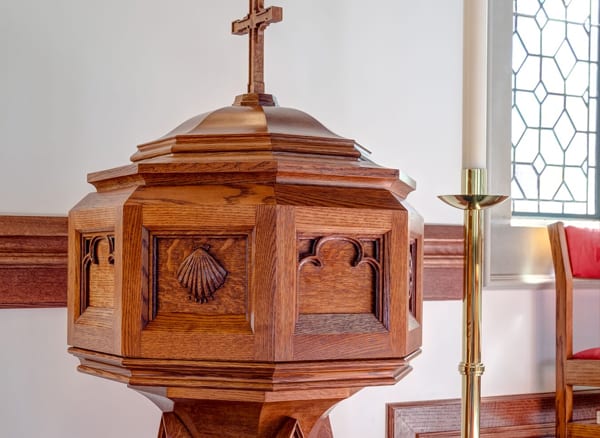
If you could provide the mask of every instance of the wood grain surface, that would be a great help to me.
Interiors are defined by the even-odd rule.
[[[67,218],[50,216],[0,216],[0,308],[47,307],[66,307],[67,266]],[[424,300],[462,300],[463,238],[461,225],[425,225],[424,260]]]
[[[576,276],[574,275],[573,262],[569,257],[573,249],[568,247],[569,240],[563,222],[548,225],[548,230],[555,276],[556,302],[556,364],[555,368],[556,390],[556,434],[557,438],[578,437],[585,438],[589,437],[600,436],[600,425],[584,425],[573,423],[574,415],[574,385],[600,388],[600,361],[592,358],[588,359],[575,358],[573,345],[574,321],[577,317],[573,312],[573,306],[575,289],[574,284]],[[585,237],[592,241],[595,230],[586,230],[590,234]],[[574,245],[577,250],[582,250],[578,246]],[[579,232],[586,232],[583,228]]]
[[[524,394],[482,398],[481,406],[481,438],[539,438],[554,437],[555,423],[554,393]],[[460,420],[461,400],[453,399],[388,404],[387,411],[388,429],[387,438],[460,438]],[[600,391],[580,391],[575,394],[575,403],[574,418],[579,422],[571,426],[580,431],[595,430],[591,422],[595,422],[596,412],[600,407]],[[599,436],[596,428],[594,434],[576,436],[593,437]]]
[[[46,216],[0,216],[0,308],[53,307],[66,307],[67,292],[67,218]]]

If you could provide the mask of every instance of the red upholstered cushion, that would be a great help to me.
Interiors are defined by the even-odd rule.
[[[600,360],[600,348],[591,348],[575,353],[573,356],[574,359],[581,359],[596,360]]]
[[[568,225],[565,230],[570,261],[572,272],[574,277],[589,278],[600,278],[600,230],[574,227]]]

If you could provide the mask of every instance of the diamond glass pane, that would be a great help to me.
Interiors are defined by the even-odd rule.
[[[512,210],[514,215],[599,217],[597,195],[596,161],[598,146],[596,142],[598,90],[598,51],[600,0],[513,0],[514,21],[513,38],[512,119],[513,123],[511,185]]]

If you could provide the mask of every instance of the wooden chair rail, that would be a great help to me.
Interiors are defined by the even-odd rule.
[[[67,271],[67,217],[31,216],[0,216],[0,308],[57,307],[66,307]]]
[[[0,308],[33,308],[66,307],[67,269],[67,218],[50,216],[0,216]],[[424,300],[462,300],[463,239],[461,225],[425,225],[424,271]]]

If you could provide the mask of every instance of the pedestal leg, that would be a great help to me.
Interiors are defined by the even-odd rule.
[[[340,400],[310,400],[304,401],[263,403],[202,400],[175,400],[171,412],[163,412],[158,438],[327,438],[333,438],[327,411]]]

